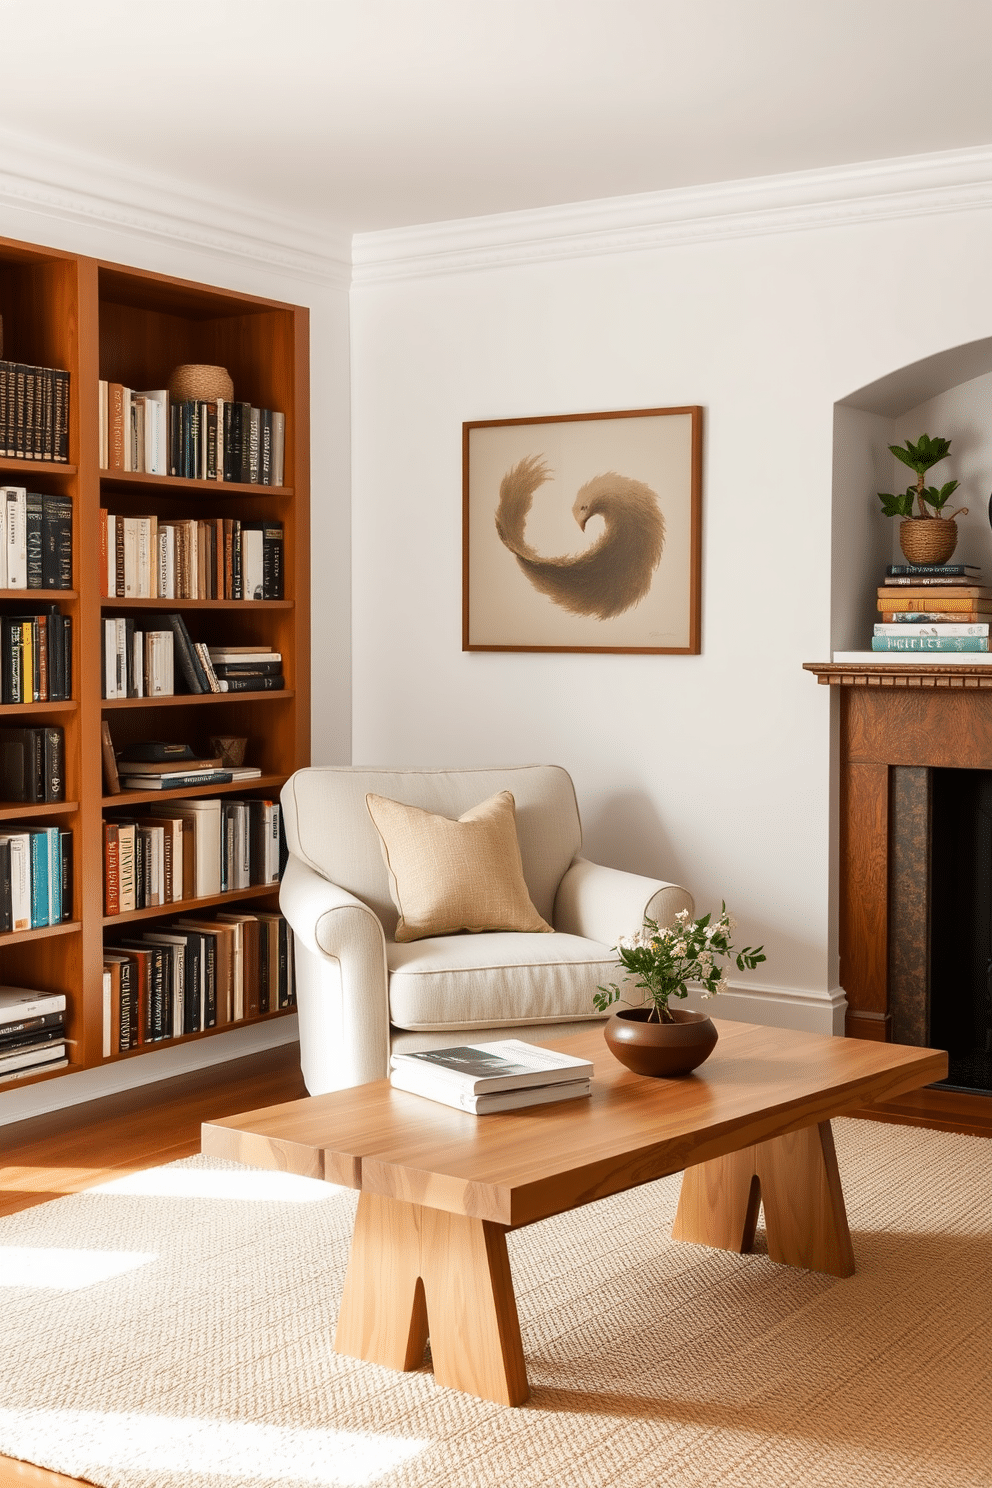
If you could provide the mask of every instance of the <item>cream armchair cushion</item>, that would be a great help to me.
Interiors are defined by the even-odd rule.
[[[431,936],[498,931],[549,933],[553,931],[532,905],[524,879],[515,822],[514,800],[511,791],[502,791],[464,813],[456,820],[371,793],[366,794],[366,804],[381,841],[383,857],[388,872],[391,898],[400,916],[394,933],[396,942],[409,942]]]
[[[486,769],[396,770],[350,767],[313,768],[297,772],[283,788],[282,801],[290,857],[280,890],[280,904],[295,934],[302,1070],[311,1095],[384,1077],[391,1047],[427,1047],[508,1036],[507,1029],[523,1029],[535,1043],[555,1038],[600,1017],[591,1001],[598,985],[617,978],[612,946],[649,917],[667,925],[682,907],[692,912],[693,899],[681,886],[593,864],[580,855],[581,831],[573,786],[568,774],[557,766],[518,766]],[[431,937],[405,943],[395,937],[399,916],[390,896],[389,878],[365,798],[370,793],[454,820],[502,790],[513,794],[523,877],[531,903],[556,934],[499,932]]]

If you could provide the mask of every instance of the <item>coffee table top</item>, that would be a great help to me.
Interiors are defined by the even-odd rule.
[[[947,1056],[943,1051],[823,1036],[714,1019],[720,1039],[711,1057],[691,1075],[676,1079],[651,1079],[629,1073],[608,1051],[600,1026],[546,1045],[595,1062],[592,1097],[479,1117],[392,1088],[387,1080],[279,1105],[202,1125],[202,1152],[257,1166],[293,1172],[514,1228],[947,1077]]]

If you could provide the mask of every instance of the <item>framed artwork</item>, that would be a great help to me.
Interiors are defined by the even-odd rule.
[[[463,650],[698,654],[700,647],[700,581],[702,408],[686,407],[471,422],[463,424]]]

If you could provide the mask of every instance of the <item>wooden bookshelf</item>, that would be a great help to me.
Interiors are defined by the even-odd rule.
[[[309,330],[307,309],[41,247],[0,240],[0,302],[7,359],[70,371],[68,464],[0,458],[0,482],[69,498],[73,501],[73,588],[59,591],[0,590],[0,613],[22,613],[56,603],[73,619],[72,702],[3,706],[3,724],[49,716],[65,730],[67,801],[40,807],[0,802],[0,821],[56,820],[73,831],[74,897],[70,922],[0,937],[0,982],[67,994],[69,1070],[0,1084],[2,1091],[103,1063],[102,971],[104,939],[126,922],[262,903],[274,908],[279,888],[271,885],[104,919],[102,816],[137,809],[140,816],[152,801],[215,794],[272,799],[288,775],[310,761],[309,621]],[[285,413],[285,486],[271,487],[105,471],[99,468],[99,380],[136,388],[163,387],[180,363],[224,364],[233,378],[236,398]],[[268,517],[284,524],[284,601],[108,600],[100,594],[100,507],[124,514]],[[196,640],[267,645],[283,653],[285,691],[103,701],[100,628],[104,611],[140,613],[141,609],[182,611]],[[116,745],[160,737],[202,746],[215,733],[249,736],[246,763],[262,766],[262,778],[212,788],[103,795],[100,723],[107,718]],[[113,1058],[142,1056],[141,1048]],[[210,1036],[214,1028],[182,1039]]]

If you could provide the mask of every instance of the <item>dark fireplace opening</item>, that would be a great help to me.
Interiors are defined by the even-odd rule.
[[[949,1075],[945,1085],[966,1091],[992,1092],[992,771],[965,769],[933,769],[930,773],[929,972],[929,1045],[949,1051]]]

